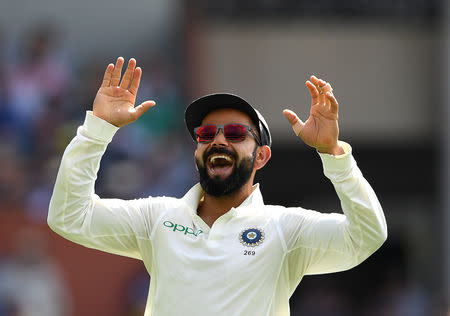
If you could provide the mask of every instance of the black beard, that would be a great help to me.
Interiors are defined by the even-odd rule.
[[[199,173],[200,183],[204,191],[209,195],[216,197],[231,195],[243,187],[246,182],[250,179],[253,169],[256,153],[257,146],[256,145],[251,158],[249,157],[244,158],[238,163],[236,154],[224,148],[213,147],[208,151],[203,154],[203,167],[200,163],[196,157],[196,163]],[[208,161],[208,157],[213,154],[227,154],[234,158],[235,164],[231,173],[229,176],[223,179],[217,178],[211,178],[207,172],[206,163]]]

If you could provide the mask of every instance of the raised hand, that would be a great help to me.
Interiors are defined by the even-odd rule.
[[[284,110],[283,113],[293,127],[295,133],[308,145],[315,148],[322,153],[327,153],[335,155],[339,155],[344,153],[343,148],[339,145],[338,140],[339,131],[338,124],[338,103],[332,92],[332,88],[330,84],[312,75],[309,80],[305,83],[311,95],[311,106],[309,118],[304,122],[291,110]]]
[[[101,86],[98,91],[93,104],[93,114],[114,125],[120,127],[135,121],[150,108],[156,104],[154,101],[145,101],[135,108],[135,101],[140,82],[142,71],[140,67],[136,67],[136,61],[133,57],[128,61],[128,66],[121,80],[121,76],[122,68],[124,64],[124,59],[119,56],[115,65],[111,63],[107,66]]]

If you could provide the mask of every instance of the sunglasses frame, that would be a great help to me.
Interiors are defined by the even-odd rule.
[[[249,126],[244,124],[236,123],[229,123],[227,124],[208,124],[199,126],[195,128],[194,129],[194,135],[196,136],[197,144],[198,143],[209,143],[212,142],[219,132],[221,130],[226,140],[230,142],[240,142],[245,140],[245,136],[250,132],[250,133],[254,138],[259,146],[261,146],[261,142],[258,136],[253,129]],[[245,135],[243,139],[241,140],[232,140],[228,139],[225,133],[224,128],[228,125],[237,125],[245,127]],[[216,128],[216,132],[213,138],[209,141],[200,141],[200,142],[197,140],[198,138],[197,133],[198,129],[206,126],[215,126]]]

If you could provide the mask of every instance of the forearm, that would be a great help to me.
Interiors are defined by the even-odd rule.
[[[332,182],[341,202],[342,209],[345,215],[346,219],[343,224],[344,235],[346,235],[345,242],[345,248],[353,250],[353,258],[358,264],[364,260],[380,247],[387,237],[387,228],[384,214],[381,206],[375,193],[362,174],[351,154],[351,149],[349,145],[344,143],[346,154],[336,157],[321,154],[325,174]]]
[[[105,122],[98,122],[98,119],[88,114],[84,125],[78,128],[76,137],[71,142],[66,149],[62,159],[50,204],[48,218],[48,223],[51,228],[57,232],[63,235],[80,233],[88,210],[92,209],[96,198],[94,190],[95,180],[96,180],[101,158],[109,142],[117,129],[111,125]]]

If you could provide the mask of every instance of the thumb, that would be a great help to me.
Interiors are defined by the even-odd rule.
[[[136,117],[136,119],[140,117],[142,115],[148,110],[152,107],[156,105],[156,102],[154,101],[146,101],[142,103],[139,106],[135,107]]]
[[[284,115],[290,123],[296,135],[299,136],[300,132],[302,129],[304,125],[304,123],[293,111],[286,109],[282,111]]]

